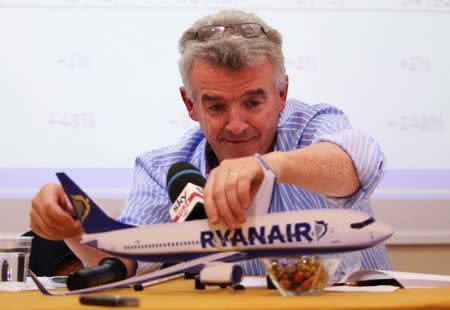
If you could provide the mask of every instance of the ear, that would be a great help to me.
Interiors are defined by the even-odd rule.
[[[180,90],[180,94],[185,105],[189,116],[192,120],[197,121],[198,121],[198,118],[194,109],[194,104],[189,97],[185,88],[185,87],[182,86],[178,89]]]
[[[286,74],[284,78],[285,82],[284,86],[280,91],[279,89],[279,94],[281,101],[280,111],[284,109],[286,103],[288,90],[289,83],[289,79],[287,75]]]

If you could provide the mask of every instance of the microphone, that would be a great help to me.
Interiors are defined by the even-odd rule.
[[[67,287],[70,291],[80,289],[97,286],[105,284],[122,280],[126,278],[127,274],[127,268],[120,259],[113,257],[108,257],[101,260],[98,266],[90,268],[85,268],[71,273],[68,277],[66,283]]]
[[[203,188],[206,182],[206,180],[195,166],[187,162],[177,162],[169,168],[167,176],[167,188],[170,199],[173,204],[169,211],[170,216],[174,222],[181,222],[199,219],[207,219],[203,203],[204,192]]]

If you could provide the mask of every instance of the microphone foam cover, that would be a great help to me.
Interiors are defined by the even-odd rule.
[[[198,169],[193,165],[187,162],[177,162],[170,167],[168,171],[167,178],[167,189],[170,199],[173,203],[177,198],[188,182],[201,187],[204,187],[206,180]]]

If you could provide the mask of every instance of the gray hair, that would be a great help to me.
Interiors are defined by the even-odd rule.
[[[238,10],[222,10],[215,14],[206,16],[196,22],[188,29],[184,32],[179,41],[179,50],[181,57],[179,63],[179,67],[183,83],[187,91],[188,96],[192,99],[192,85],[190,75],[193,63],[197,59],[204,59],[214,64],[218,64],[230,70],[238,70],[247,65],[254,65],[262,63],[268,58],[274,66],[276,89],[281,90],[285,84],[285,72],[284,57],[282,51],[282,36],[277,30],[270,27],[261,19],[256,15]],[[232,25],[240,23],[257,23],[263,26],[266,33],[267,37],[263,34],[255,38],[245,38],[241,36],[231,35],[226,32],[221,39],[202,41],[194,39],[197,29],[203,26],[210,25]]]

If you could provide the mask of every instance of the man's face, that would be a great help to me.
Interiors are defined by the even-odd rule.
[[[256,153],[264,154],[272,150],[275,138],[279,116],[285,105],[287,92],[287,76],[285,89],[277,91],[274,79],[273,65],[268,61],[258,65],[245,67],[237,71],[231,71],[203,60],[196,60],[193,65],[191,73],[193,92],[193,102],[187,98],[184,88],[180,88],[182,96],[192,120],[198,121],[207,139],[219,160],[235,158],[252,155]]]

